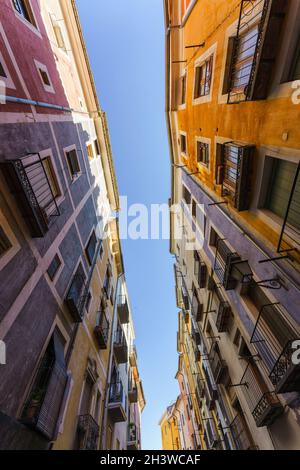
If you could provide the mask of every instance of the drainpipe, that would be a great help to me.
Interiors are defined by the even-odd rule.
[[[115,327],[117,318],[117,300],[119,283],[121,279],[124,275],[124,272],[118,275],[116,287],[114,297],[115,297],[113,318],[110,336],[110,351],[108,364],[107,369],[105,389],[105,393],[103,401],[104,403],[104,409],[102,415],[102,419],[100,433],[100,450],[104,450],[104,443],[105,431],[107,423],[107,419],[108,403],[110,383],[110,378],[112,369],[113,355],[113,336],[115,331]]]

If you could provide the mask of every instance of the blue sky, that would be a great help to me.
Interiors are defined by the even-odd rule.
[[[107,112],[120,195],[127,195],[130,203],[154,204],[167,202],[170,195],[170,162],[165,117],[165,55],[163,0],[88,0],[77,0],[78,6],[100,100],[103,109]],[[136,331],[140,373],[143,380],[147,403],[143,416],[143,449],[161,449],[161,440],[158,422],[166,406],[176,399],[179,387],[174,379],[177,368],[176,339],[177,323],[172,258],[169,252],[169,241],[127,240],[122,242],[126,273]]]

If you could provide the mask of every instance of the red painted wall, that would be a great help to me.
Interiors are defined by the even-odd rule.
[[[30,99],[63,106],[69,107],[56,65],[55,59],[40,12],[38,0],[30,0],[38,28],[39,29],[35,32],[20,20],[11,0],[1,0],[0,19],[0,49],[10,73],[16,89],[8,89],[7,94],[13,96],[27,98],[24,88],[19,80],[16,67],[3,37],[3,30],[23,79],[29,92]],[[54,88],[55,92],[54,94],[47,92],[44,88],[38,71],[35,64],[34,60],[38,61],[46,66]],[[30,111],[30,107],[14,104],[7,104],[5,105],[0,105],[0,112],[23,112]],[[42,108],[38,108],[38,112],[43,113],[58,113],[58,112]]]

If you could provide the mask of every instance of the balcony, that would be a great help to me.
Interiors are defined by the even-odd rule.
[[[258,0],[254,2],[251,0],[242,0],[241,4],[237,36],[235,40],[231,62],[230,81],[228,99],[228,103],[238,103],[244,101],[267,99],[270,82],[273,75],[273,69],[280,44],[280,35],[288,2],[281,0]]]
[[[201,358],[201,353],[199,349],[195,349],[194,354],[195,352],[195,362],[200,362]]]
[[[245,421],[242,415],[238,414],[232,422],[229,427],[231,436],[235,446],[235,450],[254,450],[255,448],[251,435],[248,429]]]
[[[278,253],[288,254],[294,268],[300,271],[300,222],[299,224],[300,216],[299,198],[300,178],[300,162],[297,167],[294,179],[288,199],[288,203],[284,217],[278,245]]]
[[[66,297],[65,301],[70,312],[73,318],[75,323],[80,323],[83,321],[84,313],[84,309],[86,302],[88,298],[88,291],[85,276],[82,269],[82,271],[76,273],[72,281],[72,283]]]
[[[243,145],[232,142],[223,146],[223,159],[224,157],[223,166],[222,196],[227,198],[238,211],[244,211],[249,209],[251,190],[251,180],[253,155],[255,147],[251,146]]]
[[[118,364],[123,364],[127,363],[128,359],[128,347],[126,338],[123,330],[122,329],[118,329],[115,333],[114,344],[114,354]]]
[[[241,385],[250,410],[256,423],[257,427],[271,426],[284,411],[283,407],[277,396],[274,392],[270,392],[267,387],[259,377],[259,372],[255,369],[253,365],[249,363],[241,381]]]
[[[139,449],[139,444],[138,429],[136,425],[137,424],[131,423],[128,428],[128,435],[127,450],[134,451],[140,450]]]
[[[83,415],[79,417],[78,422],[78,426],[77,430],[78,434],[79,450],[98,450],[99,426],[91,415]]]
[[[137,403],[138,399],[138,393],[137,388],[134,382],[132,381],[129,382],[128,391],[128,399],[131,404],[136,403]]]
[[[100,349],[103,350],[107,349],[108,344],[109,330],[110,326],[109,322],[106,317],[105,313],[103,311],[99,311],[97,315],[97,324],[94,331]]]
[[[232,314],[232,311],[230,306],[228,302],[226,302],[222,301],[220,304],[217,317],[216,324],[217,329],[219,333],[224,333],[228,331],[228,329]]]
[[[203,319],[204,309],[204,305],[200,303],[199,302],[197,298],[197,302],[193,302],[192,308],[192,312],[194,319],[197,323],[201,322]]]
[[[295,350],[292,346],[295,341],[300,340],[300,334],[296,329],[289,318],[288,314],[280,304],[270,304],[262,307],[256,322],[253,333],[251,338],[251,342],[259,354],[261,358],[272,383],[273,383],[276,393],[300,392],[300,365],[293,364],[292,357]]]
[[[137,367],[137,351],[135,346],[134,345],[130,352],[129,357],[130,366],[134,368]]]
[[[235,252],[231,251],[231,250],[224,240],[218,239],[216,246],[216,253],[214,266],[214,270],[223,287],[227,290],[234,290],[239,283],[244,284],[251,282],[253,274],[249,265],[247,261],[242,261],[241,257]]]
[[[50,366],[42,365],[38,372],[34,387],[24,408],[21,420],[23,424],[43,435],[50,441],[55,440],[57,436],[57,423],[64,394],[67,383],[67,374],[65,369],[57,360]]]
[[[118,302],[117,307],[119,319],[121,324],[128,324],[129,322],[129,308],[127,298],[125,295],[121,295],[119,296],[118,297]]]
[[[22,215],[25,220],[33,238],[41,238],[45,236],[48,231],[52,219],[60,215],[54,194],[45,169],[45,160],[42,160],[39,154],[30,154],[24,157],[14,160],[8,160],[0,163],[2,169],[6,180],[11,192],[14,195]]]
[[[213,349],[212,354],[211,352],[209,360],[214,379],[216,384],[221,384],[221,383],[226,385],[229,379],[229,376],[228,367],[225,361],[221,358],[218,346],[214,345],[212,349]]]
[[[122,382],[115,382],[111,383],[109,391],[109,397],[108,412],[109,416],[113,423],[126,422],[127,418],[126,409],[127,411],[127,400],[124,392]]]

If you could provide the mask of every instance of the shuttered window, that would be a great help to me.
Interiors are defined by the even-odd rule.
[[[265,207],[283,219],[285,218],[292,189],[297,169],[297,165],[280,159],[272,158],[272,170],[269,182],[269,190],[267,196]],[[288,223],[299,230],[300,230],[300,219],[298,215],[300,208],[300,182],[299,178],[293,195],[293,203],[290,211]]]
[[[22,419],[25,423],[35,427],[40,432],[49,440],[55,440],[57,436],[57,422],[60,412],[66,386],[67,382],[67,371],[64,354],[64,340],[58,330],[55,330],[39,367],[33,387],[30,393],[29,398],[24,408]]]
[[[80,409],[80,415],[86,415],[90,414],[90,410],[94,384],[90,376],[87,376],[84,386]]]
[[[0,259],[12,246],[12,245],[9,240],[5,233],[3,228],[0,225]]]
[[[187,205],[190,205],[191,203],[191,194],[187,188],[183,184],[183,198]]]

